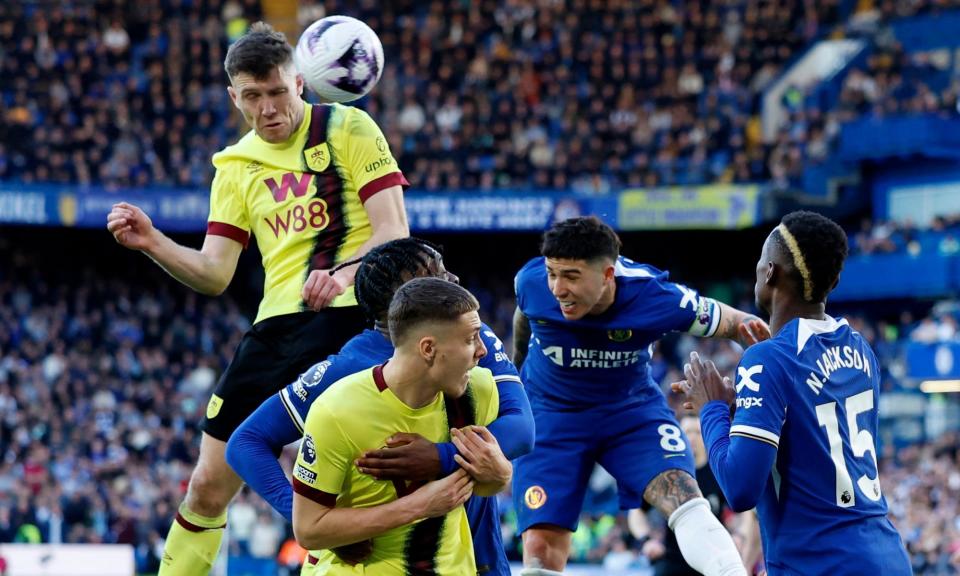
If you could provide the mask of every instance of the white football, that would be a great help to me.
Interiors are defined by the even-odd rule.
[[[376,85],[382,73],[384,60],[382,44],[374,31],[362,21],[346,16],[329,16],[312,23],[300,37],[295,50],[295,63],[306,84],[325,102],[348,102],[363,97]]]

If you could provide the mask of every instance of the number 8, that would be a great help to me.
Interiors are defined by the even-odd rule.
[[[660,445],[665,450],[675,452],[680,452],[686,450],[686,444],[684,441],[680,430],[677,426],[669,424],[663,424],[658,427],[658,432],[661,436]]]

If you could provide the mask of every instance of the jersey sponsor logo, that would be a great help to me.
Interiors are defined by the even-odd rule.
[[[577,348],[570,348],[568,360],[565,362],[565,350],[559,346],[551,346],[542,349],[543,354],[560,367],[581,368],[622,368],[639,363],[645,350],[604,350]]]
[[[754,392],[759,392],[760,388],[760,384],[752,379],[753,377],[762,373],[763,369],[763,365],[755,365],[748,368],[738,367],[738,375],[740,379],[739,383],[736,386],[736,392],[739,394],[743,389],[745,387]]]
[[[327,143],[325,142],[316,146],[309,148],[304,151],[304,157],[308,168],[317,173],[325,171],[329,167],[330,161],[330,156]]]
[[[316,449],[314,440],[308,432],[304,437],[304,438],[301,444],[301,454],[304,461],[308,464],[314,464],[316,460]]]
[[[213,394],[210,399],[207,406],[206,412],[206,416],[208,419],[212,419],[216,417],[219,413],[222,407],[223,403],[223,399],[217,395]]]
[[[377,149],[380,153],[385,153],[387,150],[387,145],[383,136],[378,136],[375,141]]]
[[[606,334],[611,341],[620,343],[624,342],[632,338],[632,330],[626,329],[617,329],[613,330],[609,330]]]
[[[378,170],[384,167],[392,165],[394,162],[392,158],[388,156],[384,156],[370,163],[365,166],[365,171],[368,173],[376,172]]]
[[[754,407],[762,407],[763,397],[743,397],[736,399],[736,405],[737,409],[748,409]]]
[[[295,197],[299,198],[305,196],[309,190],[314,175],[310,173],[300,173],[299,177],[294,172],[289,172],[282,175],[280,184],[272,177],[263,180],[276,202],[280,203],[286,201],[289,192],[292,191]]]
[[[527,489],[524,495],[524,500],[525,504],[529,509],[534,510],[541,508],[547,500],[547,493],[540,485],[534,485]]]
[[[316,473],[306,468],[300,464],[297,464],[294,469],[294,476],[302,482],[312,485],[316,481],[317,477]]]
[[[511,360],[503,349],[502,341],[498,338],[494,332],[487,330],[482,333],[489,338],[492,342],[494,356],[495,362],[508,362]]]
[[[551,346],[542,349],[544,355],[548,357],[552,361],[559,366],[563,366],[563,349],[558,346]]]
[[[310,228],[317,233],[329,226],[330,220],[327,203],[322,199],[314,198],[305,207],[299,203],[290,208],[279,211],[273,215],[273,222],[268,218],[263,218],[276,238],[291,232],[298,233]]]
[[[263,170],[263,166],[261,162],[257,161],[252,161],[246,165],[246,169],[249,175],[253,175],[258,173]]]

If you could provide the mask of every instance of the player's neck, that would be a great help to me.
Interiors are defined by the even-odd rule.
[[[597,315],[602,314],[608,310],[614,303],[616,295],[616,281],[609,283],[609,288],[603,293],[599,301],[590,310],[588,314],[593,315]]]
[[[431,403],[436,397],[440,387],[433,386],[427,372],[423,369],[419,358],[411,359],[401,354],[395,354],[383,368],[383,378],[386,385],[401,402],[412,409],[421,408]]]
[[[821,302],[817,303],[800,302],[789,300],[780,305],[773,305],[769,326],[772,334],[776,334],[788,323],[796,318],[801,318],[817,320],[823,320],[826,318],[825,309],[825,303]]]
[[[389,329],[386,320],[376,320],[374,324],[374,329],[382,334],[389,340],[390,336],[389,333]]]

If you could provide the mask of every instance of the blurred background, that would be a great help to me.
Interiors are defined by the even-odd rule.
[[[222,63],[227,46],[258,19],[268,20],[295,41],[303,27],[326,14],[347,14],[364,20],[380,35],[386,57],[384,75],[370,96],[356,102],[377,120],[412,186],[405,197],[413,233],[445,245],[447,264],[480,299],[482,316],[505,341],[511,339],[512,276],[538,249],[538,234],[556,219],[595,213],[621,232],[625,255],[671,271],[671,277],[744,309],[752,309],[754,268],[764,237],[783,214],[798,208],[814,209],[839,221],[848,230],[851,254],[827,312],[846,317],[874,346],[883,367],[879,441],[884,492],[918,575],[960,573],[960,303],[960,35],[960,2],[951,0],[534,0],[299,2],[288,0],[6,0],[0,4],[0,575],[23,549],[8,544],[79,544],[76,559],[96,545],[124,545],[132,573],[156,573],[166,533],[198,453],[200,416],[217,378],[254,315],[264,282],[256,248],[246,251],[227,295],[214,299],[198,296],[168,277],[146,258],[118,247],[104,228],[110,204],[124,199],[141,205],[159,228],[196,247],[205,231],[213,154],[247,129],[228,99]],[[598,469],[575,538],[572,573],[647,574],[657,553],[631,533],[611,478]],[[232,505],[218,575],[296,574],[302,557],[289,528],[258,496],[244,491]],[[688,351],[702,349],[730,371],[740,358],[736,345],[671,335],[657,347],[654,372],[666,391]],[[510,499],[503,497],[503,531],[511,558],[520,558]],[[646,534],[661,539],[665,522],[651,513]]]

